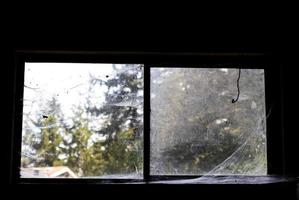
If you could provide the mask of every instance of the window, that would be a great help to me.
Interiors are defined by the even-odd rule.
[[[236,103],[231,102],[237,95],[237,81],[239,69],[218,68],[214,69],[202,68],[151,68],[151,174],[156,175],[203,175],[207,174],[214,175],[267,175],[265,104],[264,69],[242,69],[239,82],[240,96]]]
[[[262,176],[270,174],[281,174],[283,169],[279,102],[276,97],[276,91],[273,86],[278,86],[276,73],[267,66],[267,62],[257,60],[254,56],[248,60],[237,59],[233,56],[228,59],[221,59],[216,56],[212,62],[207,56],[178,56],[146,54],[141,56],[137,54],[93,54],[69,54],[33,53],[20,53],[17,62],[18,69],[15,80],[20,80],[16,86],[16,99],[22,100],[15,103],[14,157],[12,171],[17,182],[37,180],[48,181],[53,178],[64,181],[68,180],[87,181],[91,180],[117,182],[167,180],[173,178],[177,179],[205,177],[211,175],[240,176]]]
[[[99,64],[65,63],[25,63],[25,73],[23,107],[21,178],[57,178],[61,177],[80,178],[123,178],[137,179],[142,178],[143,169],[143,65],[137,64]]]

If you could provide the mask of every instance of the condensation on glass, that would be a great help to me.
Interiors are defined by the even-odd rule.
[[[239,69],[227,68],[151,68],[150,94],[151,98],[151,143],[150,175],[267,175],[266,144],[266,125],[264,69],[242,69],[239,82],[240,95],[237,102],[232,103],[232,99],[236,99],[238,93],[237,82]]]
[[[21,156],[21,166],[20,170],[21,178],[99,178],[143,178],[143,64],[98,64],[76,63],[25,63],[25,74],[23,104],[22,145]]]

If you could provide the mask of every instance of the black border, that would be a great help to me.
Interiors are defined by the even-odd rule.
[[[267,120],[267,149],[268,175],[285,175],[284,162],[284,154],[282,120],[282,93],[280,71],[280,66],[275,61],[274,56],[270,53],[219,53],[170,52],[124,52],[94,51],[41,51],[17,50],[15,54],[14,95],[14,118],[12,130],[12,159],[10,177],[10,183],[129,183],[133,182],[135,183],[148,182],[154,180],[159,180],[183,178],[191,178],[199,176],[150,176],[150,168],[149,164],[150,152],[150,67],[202,67],[215,68],[220,67],[235,68],[239,66],[243,68],[260,68],[265,69],[266,110],[266,113],[271,112]],[[96,63],[141,63],[145,65],[144,70],[144,83],[145,81],[144,93],[144,180],[135,179],[20,179],[19,175],[21,139],[22,114],[22,101],[24,81],[24,62],[51,62]]]

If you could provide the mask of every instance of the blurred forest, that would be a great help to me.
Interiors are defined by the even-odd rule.
[[[257,69],[242,69],[239,82],[240,86],[240,96],[237,102],[232,103],[232,99],[236,98],[238,93],[237,84],[239,69],[214,68],[151,68],[151,173],[158,175],[164,174],[173,175],[215,174],[226,175],[236,174],[249,175],[262,175],[267,173],[266,146],[265,104],[264,71]]]

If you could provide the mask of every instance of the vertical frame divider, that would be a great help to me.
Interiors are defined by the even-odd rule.
[[[144,179],[147,183],[150,179],[150,69],[149,65],[144,64],[144,159],[144,164],[143,168],[144,172]]]

